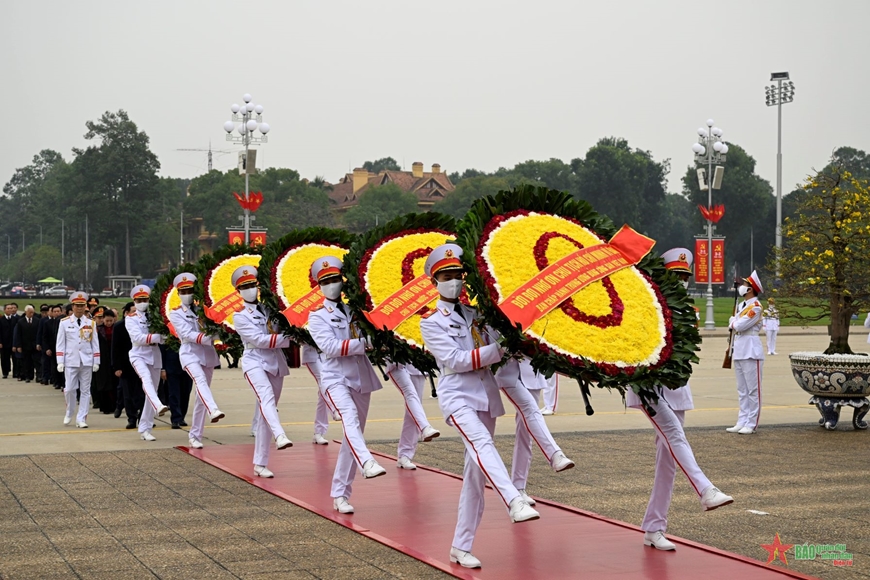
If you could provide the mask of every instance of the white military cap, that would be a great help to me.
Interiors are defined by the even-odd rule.
[[[343,264],[342,260],[333,256],[324,256],[313,261],[311,268],[311,277],[318,283],[322,280],[332,276],[340,275]]]
[[[754,290],[757,295],[763,293],[763,288],[757,273],[754,269],[753,272],[745,280]]]
[[[237,268],[233,273],[231,279],[232,283],[235,288],[245,284],[257,281],[258,272],[256,267],[245,265]]]
[[[80,291],[75,291],[70,297],[70,303],[75,304],[86,304],[89,298],[88,294],[84,292]]]
[[[462,248],[456,244],[452,243],[448,243],[437,247],[429,255],[425,263],[424,269],[425,273],[428,277],[433,277],[439,272],[447,270],[461,270],[463,267],[460,258],[463,254]]]
[[[193,287],[197,279],[195,275],[187,272],[179,273],[173,280],[173,285],[178,289],[184,289]]]
[[[667,269],[678,272],[683,272],[692,273],[693,255],[691,251],[685,248],[678,248],[669,249],[661,255]]]
[[[150,297],[151,289],[146,285],[138,285],[133,287],[130,294],[131,299],[144,298]]]

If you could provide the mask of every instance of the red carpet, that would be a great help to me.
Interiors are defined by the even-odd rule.
[[[460,578],[526,579],[537,578],[559,579],[568,578],[676,580],[682,579],[773,580],[780,578],[812,578],[686,540],[669,537],[678,545],[676,552],[663,552],[644,547],[639,527],[540,499],[536,508],[542,515],[539,521],[511,524],[504,506],[494,491],[487,489],[486,509],[472,552],[483,562],[483,569],[466,570],[448,561],[462,479],[452,474],[419,466],[415,472],[395,469],[395,459],[376,453],[388,475],[365,481],[358,472],[351,501],[357,513],[344,517],[333,510],[329,490],[339,445],[319,446],[304,442],[289,449],[272,453],[269,467],[275,474],[275,479],[260,479],[252,474],[253,445],[209,446],[201,450],[178,448],[210,464],[286,500]]]

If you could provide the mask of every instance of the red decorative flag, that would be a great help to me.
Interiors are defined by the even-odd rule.
[[[700,211],[702,215],[705,219],[714,223],[718,223],[724,215],[725,211],[724,205],[720,204],[708,208],[701,205],[698,205]]]
[[[236,198],[240,206],[244,209],[246,209],[252,212],[257,212],[263,201],[263,196],[261,192],[249,192],[247,199],[239,193],[233,192],[234,197]]]

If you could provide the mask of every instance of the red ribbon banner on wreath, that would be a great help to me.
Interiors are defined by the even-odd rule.
[[[307,324],[310,313],[322,305],[325,299],[318,285],[308,293],[297,300],[282,312],[282,314],[292,326],[302,328]]]
[[[547,267],[512,293],[497,306],[514,325],[519,324],[523,330],[529,328],[533,323],[547,314],[573,295],[590,284],[629,266],[636,264],[654,247],[655,241],[638,233],[625,224],[608,243],[586,247],[568,255]]]
[[[438,290],[424,273],[417,277],[384,300],[370,312],[363,313],[370,322],[378,329],[394,330],[403,322],[439,296]]]
[[[224,322],[229,315],[242,310],[243,306],[243,300],[238,293],[235,292],[215,302],[212,307],[205,307],[205,313],[207,317],[216,323],[220,324]]]

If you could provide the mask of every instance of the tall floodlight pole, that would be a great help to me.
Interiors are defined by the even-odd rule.
[[[243,95],[244,105],[235,104],[231,105],[232,118],[224,124],[224,129],[227,133],[226,140],[231,142],[243,144],[245,148],[245,200],[248,201],[250,192],[249,185],[250,165],[248,164],[250,148],[253,144],[267,143],[268,139],[266,135],[270,130],[270,126],[262,121],[263,106],[254,104],[250,94]],[[246,245],[250,243],[250,226],[251,218],[249,208],[244,208],[244,233]],[[260,131],[260,136],[255,135],[255,131]],[[234,131],[238,131],[238,135],[234,135]]]
[[[782,247],[782,233],[781,229],[782,221],[782,105],[792,102],[794,98],[794,83],[790,81],[789,72],[773,72],[770,79],[778,84],[765,87],[766,101],[766,106],[777,106],[777,164],[776,203],[776,232],[775,243],[777,252],[776,265],[776,279],[780,278],[780,270],[779,257]]]
[[[720,189],[723,168],[717,166],[717,173],[714,178],[713,165],[725,162],[728,147],[722,140],[723,132],[718,127],[714,127],[714,119],[708,119],[705,127],[699,128],[697,132],[699,136],[698,142],[692,146],[692,150],[695,154],[695,162],[702,166],[706,165],[706,179],[699,179],[699,184],[702,192],[705,188],[708,193],[708,208],[712,207],[712,188]],[[706,298],[706,313],[704,330],[715,330],[713,294],[713,269],[712,248],[713,222],[707,218],[707,254],[708,280]],[[699,170],[699,176],[703,170]]]

